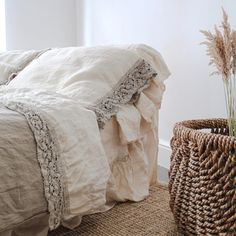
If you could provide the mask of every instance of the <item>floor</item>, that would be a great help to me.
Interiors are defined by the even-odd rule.
[[[142,201],[138,202],[127,202],[118,204],[113,208],[106,212],[84,216],[81,225],[75,229],[71,230],[61,227],[47,235],[50,236],[176,236],[178,235],[174,221],[174,219],[169,207],[169,196],[168,187],[164,185],[155,185],[150,188],[150,193],[149,197]]]

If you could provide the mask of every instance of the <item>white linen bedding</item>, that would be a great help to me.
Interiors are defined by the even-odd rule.
[[[48,204],[48,210],[50,214],[49,225],[51,229],[55,228],[64,220],[70,219],[74,216],[98,211],[106,202],[106,187],[110,172],[109,165],[102,145],[95,114],[92,112],[80,106],[72,100],[58,94],[52,94],[44,92],[34,92],[24,89],[19,90],[5,90],[1,95],[1,102],[10,109],[17,111],[25,116],[34,135],[37,146],[37,157],[40,164],[44,184],[45,194]]]
[[[36,145],[33,134],[30,129],[27,122],[23,116],[14,111],[12,111],[4,107],[0,106],[0,126],[1,130],[0,147],[0,227],[0,235],[2,236],[2,230],[8,230],[30,218],[35,215],[47,211],[47,203],[44,197],[44,193],[40,169],[38,163],[36,151]]]
[[[4,52],[0,53],[0,86],[8,83],[22,70],[32,61],[37,57],[41,55],[42,53],[46,51],[47,50],[31,50],[27,51],[15,50],[17,51]]]
[[[151,48],[144,45],[127,45],[117,47],[73,48],[53,49],[42,54],[27,66],[5,87],[1,89],[2,102],[12,109],[18,109],[14,104],[21,102],[27,107],[36,108],[46,119],[61,141],[60,149],[68,151],[63,159],[68,161],[64,167],[68,182],[66,183],[69,199],[65,213],[60,215],[67,226],[73,227],[73,217],[108,209],[115,201],[136,200],[141,200],[148,195],[149,184],[156,182],[157,148],[158,139],[157,134],[158,111],[164,90],[164,79],[168,78],[169,72],[160,54]],[[93,170],[93,166],[88,165],[87,171],[85,171],[84,176],[90,176],[91,183],[96,191],[92,193],[74,183],[80,182],[84,186],[89,186],[89,182],[76,173],[75,169],[80,168],[75,162],[83,161],[83,153],[84,147],[90,154],[88,160],[96,165],[98,175],[103,171],[103,176],[99,177],[88,172]],[[54,220],[51,212],[50,224],[51,230],[58,225]],[[88,143],[92,143],[99,149],[96,154],[92,148]],[[93,204],[88,204],[88,197],[94,195]],[[78,139],[83,141],[77,148],[75,144]],[[99,132],[96,121],[101,128]],[[92,182],[99,179],[99,183]],[[85,129],[89,123],[89,129]],[[97,166],[98,159],[100,164]]]

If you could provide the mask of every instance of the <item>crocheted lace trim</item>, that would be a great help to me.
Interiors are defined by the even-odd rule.
[[[65,207],[65,192],[66,194],[65,187],[63,181],[63,175],[62,164],[60,163],[60,159],[58,145],[52,131],[50,130],[46,121],[39,113],[32,108],[25,104],[17,102],[8,102],[5,106],[12,110],[16,111],[24,115],[34,135],[37,145],[37,156],[39,164],[41,169],[41,173],[43,178],[45,196],[48,203],[48,210],[50,214],[49,221],[49,225],[50,229],[54,229],[59,226],[60,222],[61,222]]]
[[[111,92],[110,92],[100,99],[94,105],[88,108],[94,111],[97,117],[99,128],[104,128],[105,122],[118,112],[120,105],[136,102],[140,95],[141,91],[148,87],[149,87],[151,79],[158,75],[154,70],[149,63],[142,59],[137,61],[133,67],[126,73],[117,85],[113,88]]]

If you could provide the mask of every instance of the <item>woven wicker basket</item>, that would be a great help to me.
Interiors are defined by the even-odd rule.
[[[179,230],[184,235],[236,235],[236,138],[230,137],[228,135],[227,121],[224,119],[212,119],[210,120],[193,120],[177,123],[174,129],[174,135],[171,141],[172,152],[171,161],[169,189],[170,193],[170,206]]]

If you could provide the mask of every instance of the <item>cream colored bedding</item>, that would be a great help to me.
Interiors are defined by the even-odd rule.
[[[12,79],[16,77],[16,75],[26,67],[32,61],[43,53],[48,50],[37,50],[39,51],[34,50],[24,51],[19,50],[15,51],[5,52],[0,53],[0,86],[9,83]]]
[[[51,229],[58,227],[60,223],[76,216],[98,211],[102,208],[106,202],[106,188],[110,173],[108,161],[103,148],[97,123],[95,113],[80,106],[72,100],[63,96],[54,93],[33,91],[25,89],[19,90],[3,90],[1,96],[1,103],[10,109],[24,115],[33,133],[36,144],[37,156],[43,180],[44,193],[48,204],[48,210],[50,214],[49,225]],[[21,148],[25,150],[24,146],[19,146],[16,142],[15,146],[19,153],[19,158],[21,158],[20,153]],[[15,133],[15,139],[19,139],[20,133]],[[10,155],[8,159],[10,162]]]
[[[40,213],[47,211],[47,203],[44,196],[43,185],[39,166],[36,155],[36,144],[34,140],[34,137],[25,118],[21,115],[4,107],[0,107],[0,125],[1,129],[0,148],[0,228],[0,235],[3,230],[10,229],[14,226]]]
[[[62,218],[62,223],[69,227],[74,227],[79,223],[82,215],[109,209],[117,201],[132,200],[136,201],[141,200],[148,195],[149,185],[156,181],[158,112],[164,90],[164,81],[169,75],[168,70],[159,53],[144,45],[129,45],[116,47],[76,48],[53,49],[44,53],[18,74],[6,87],[1,89],[4,104],[13,110],[17,110],[15,104],[22,102],[28,107],[36,106],[37,110],[44,114],[43,117],[47,117],[46,121],[55,129],[57,135],[69,138],[69,142],[65,145],[62,137],[60,146],[71,153],[67,156],[67,175],[69,182],[67,186],[70,202],[67,212]],[[103,159],[100,177],[94,175],[93,169],[89,167],[84,179],[74,171],[72,167],[79,166],[72,160],[75,153],[83,158],[80,152],[85,147],[79,146],[73,150],[74,145],[69,146],[78,138],[72,130],[76,126],[80,137],[85,137],[84,143],[89,153],[88,158],[94,157],[90,162],[97,166],[96,155]],[[97,184],[97,181],[91,181],[93,188],[88,189],[95,189],[99,186],[103,186],[94,192],[98,200],[98,205],[94,197],[92,206],[83,200],[83,191],[85,198],[93,193],[84,191],[87,176],[100,180],[101,185]],[[84,116],[87,124],[93,124],[90,128],[92,134],[83,136],[90,129],[85,129],[86,125],[82,123],[78,125],[78,121]],[[139,82],[127,88],[130,84],[126,82],[138,77],[136,73],[141,74]],[[88,144],[94,141],[98,148],[94,149]],[[1,234],[11,235],[12,230],[5,230]],[[100,135],[95,125],[97,120],[100,127]],[[122,96],[117,100],[116,94],[121,92]],[[84,188],[76,186],[76,182],[81,183]],[[121,86],[125,84],[125,90],[120,90]],[[64,129],[60,126],[70,123],[70,127],[65,125]],[[94,140],[88,139],[88,137],[98,137]],[[41,232],[46,232],[45,225]],[[16,231],[23,226],[15,227]],[[66,109],[60,109],[65,106],[70,107]],[[93,153],[97,149],[101,151]],[[73,181],[76,177],[79,181]]]

